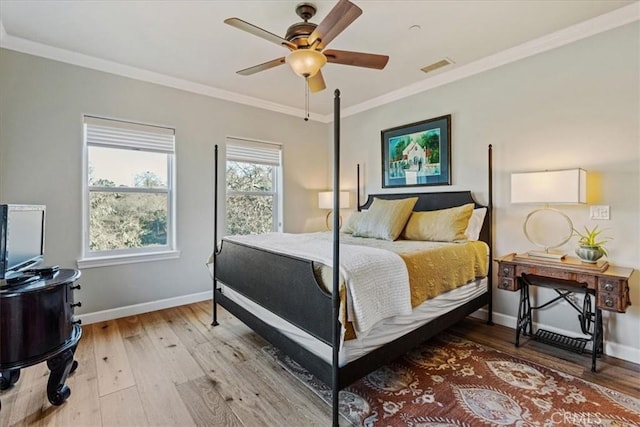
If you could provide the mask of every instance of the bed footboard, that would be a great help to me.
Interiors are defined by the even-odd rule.
[[[272,252],[234,242],[223,240],[216,257],[216,279],[239,293],[331,346],[332,342],[332,329],[334,322],[332,318],[332,304],[331,295],[318,283],[314,274],[312,261]]]
[[[489,293],[485,293],[403,336],[340,368],[337,386],[342,389],[376,369],[402,355],[418,345],[459,322],[465,317],[488,304],[490,297]],[[258,334],[297,362],[321,381],[328,385],[332,385],[332,369],[331,365],[315,354],[289,338],[268,324],[227,297],[221,292],[216,297],[219,304]]]

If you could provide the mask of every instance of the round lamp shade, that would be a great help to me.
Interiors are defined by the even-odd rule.
[[[312,77],[326,64],[327,60],[325,56],[321,52],[311,49],[299,49],[294,51],[293,51],[286,57],[286,61],[295,73],[300,76],[306,78]]]

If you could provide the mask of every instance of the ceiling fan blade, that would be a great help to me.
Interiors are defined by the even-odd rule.
[[[362,14],[362,10],[357,6],[348,0],[340,0],[323,20],[318,25],[308,38],[308,44],[312,45],[317,42],[316,49],[321,50],[357,18]]]
[[[251,75],[261,71],[267,70],[285,63],[285,57],[280,58],[276,59],[257,65],[238,71],[237,70],[237,74],[244,75]]]
[[[283,45],[287,47],[292,50],[298,49],[296,45],[279,36],[254,25],[235,17],[233,18],[229,18],[224,20],[224,24],[225,23],[239,29],[279,45]]]
[[[327,62],[353,66],[363,67],[377,69],[383,69],[386,65],[389,59],[389,57],[385,55],[372,54],[366,53],[347,51],[335,50],[326,50],[322,52],[327,57]]]
[[[310,91],[315,93],[324,90],[326,87],[326,85],[321,71],[318,71],[315,75],[307,79],[308,86]]]

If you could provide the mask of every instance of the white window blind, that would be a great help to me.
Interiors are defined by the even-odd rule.
[[[97,117],[85,116],[84,120],[86,128],[86,140],[88,145],[118,148],[138,149],[150,151],[169,153],[173,153],[175,149],[175,131],[174,129],[115,120],[98,118]]]
[[[226,147],[226,156],[227,160],[276,166],[281,166],[281,145],[270,143],[257,142],[228,137]]]

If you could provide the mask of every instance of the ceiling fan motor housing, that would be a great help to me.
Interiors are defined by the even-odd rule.
[[[307,21],[315,15],[317,10],[315,4],[305,2],[297,5],[296,8],[296,14],[305,21],[303,22],[295,23],[288,28],[285,37],[285,39],[293,43],[300,48],[304,48],[309,46],[307,40],[308,38],[318,25]]]
[[[318,25],[313,23],[307,22],[301,22],[292,25],[288,28],[285,39],[295,44],[300,48],[304,48],[309,46],[307,42],[308,38]]]

